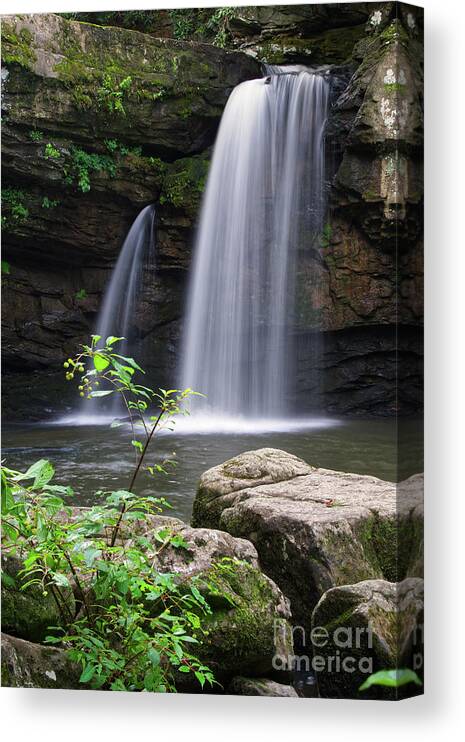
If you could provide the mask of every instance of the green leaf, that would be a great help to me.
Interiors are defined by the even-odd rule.
[[[3,517],[15,505],[15,501],[10,487],[8,481],[6,474],[2,467],[1,474],[1,511]]]
[[[87,664],[80,676],[79,682],[84,683],[89,682],[95,674],[96,668],[94,665],[91,665]]]
[[[412,682],[421,687],[422,683],[418,676],[413,670],[407,669],[394,669],[392,670],[381,670],[371,675],[360,685],[359,689],[360,691],[365,690],[374,685],[377,685],[391,687],[400,687]]]
[[[14,578],[10,575],[5,572],[1,571],[1,580],[2,584],[6,587],[15,587],[16,584]]]
[[[40,459],[31,466],[27,471],[16,478],[16,481],[20,481],[35,478],[31,489],[39,489],[49,482],[53,478],[55,471],[53,465],[48,460]]]
[[[112,390],[99,390],[95,391],[91,391],[89,396],[95,398],[99,397],[103,397],[113,393]]]
[[[123,355],[115,354],[115,356],[121,360],[125,361],[128,365],[142,372],[142,373],[146,373],[143,370],[137,363],[134,359],[122,356]]]
[[[52,581],[57,585],[60,587],[69,587],[70,585],[68,577],[66,575],[59,573],[53,573],[52,577]]]
[[[10,265],[6,260],[2,260],[1,263],[1,273],[4,274],[9,275],[11,271],[10,270]]]
[[[159,665],[160,661],[160,655],[158,651],[157,651],[152,647],[150,647],[148,651],[148,656],[151,662],[153,667],[157,667]]]
[[[195,671],[195,676],[203,689],[205,682],[205,674],[199,671]]]
[[[143,446],[141,442],[136,440],[132,440],[131,443],[135,448],[141,452],[143,451]]]
[[[93,362],[95,367],[98,372],[101,372],[105,370],[110,364],[110,363],[109,359],[104,356],[100,354],[95,354],[93,358]]]
[[[62,639],[62,637],[46,636],[45,641],[46,643],[51,644],[57,644],[61,643]]]
[[[88,547],[83,553],[85,563],[88,568],[92,567],[95,561],[102,554],[101,550],[93,547]]]
[[[123,337],[108,336],[105,342],[106,346],[112,345],[117,342],[126,339]]]

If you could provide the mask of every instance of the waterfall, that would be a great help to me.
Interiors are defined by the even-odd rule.
[[[222,416],[244,416],[258,418],[283,418],[289,414],[288,396],[292,391],[294,372],[293,324],[296,274],[299,252],[311,249],[321,232],[324,213],[324,131],[330,86],[323,77],[300,68],[267,68],[268,77],[245,82],[236,87],[229,98],[220,124],[202,207],[192,271],[182,355],[181,385],[206,394],[199,407]]]
[[[142,210],[133,223],[125,239],[105,293],[94,333],[102,337],[102,343],[110,335],[126,338],[117,347],[117,353],[128,356],[137,355],[138,332],[136,327],[137,307],[143,295],[144,285],[144,268],[153,267],[155,260],[155,206],[149,205]],[[98,399],[98,406],[94,401],[84,400],[84,413],[89,413],[89,407],[95,412],[105,406]],[[116,413],[121,407],[119,400],[112,395],[111,412]]]
[[[151,265],[154,261],[155,206],[149,205],[142,210],[133,223],[125,239],[109,283],[104,295],[102,306],[97,321],[96,332],[104,341],[109,334],[126,338],[125,342],[119,346],[119,352],[124,355],[127,348],[131,346],[131,336],[137,302],[142,292],[144,262]]]

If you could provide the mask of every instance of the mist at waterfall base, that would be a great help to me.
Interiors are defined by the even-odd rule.
[[[182,353],[181,388],[189,387],[206,395],[192,402],[192,419],[183,428],[225,431],[280,430],[326,426],[332,422],[317,416],[296,415],[289,402],[294,391],[295,369],[295,346],[294,339],[296,278],[300,251],[315,248],[321,235],[325,209],[324,186],[324,133],[329,93],[328,81],[301,68],[274,68],[266,78],[246,81],[234,89],[225,108],[216,141],[200,218],[188,299]]]

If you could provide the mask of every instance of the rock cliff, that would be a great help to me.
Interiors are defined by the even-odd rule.
[[[172,383],[178,363],[182,316],[195,227],[215,134],[226,101],[234,85],[260,75],[260,62],[311,64],[330,76],[332,92],[327,132],[328,218],[318,247],[301,244],[295,325],[290,330],[299,336],[297,405],[324,408],[335,413],[386,414],[417,411],[421,399],[422,227],[421,9],[397,4],[340,3],[333,5],[250,7],[219,16],[207,16],[195,27],[195,16],[150,13],[149,23],[136,18],[135,29],[85,23],[53,15],[15,16],[3,18],[2,232],[7,274],[3,274],[4,368],[9,376],[4,410],[18,415],[18,398],[27,390],[30,401],[27,416],[43,416],[47,394],[37,380],[44,372],[59,406],[66,405],[66,391],[59,372],[62,361],[93,329],[103,291],[128,228],[142,206],[154,201],[157,211],[157,269],[136,318],[134,332],[138,335],[155,383]],[[400,353],[396,352],[395,318],[400,321]]]

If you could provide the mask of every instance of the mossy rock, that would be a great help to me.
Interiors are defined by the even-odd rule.
[[[216,562],[201,578],[205,581],[204,594],[213,611],[205,624],[207,633],[202,642],[199,653],[201,659],[213,669],[215,676],[221,682],[238,674],[255,675],[273,673],[273,658],[278,654],[282,659],[280,666],[287,665],[287,658],[293,654],[291,634],[286,621],[286,606],[281,594],[272,581],[256,568],[246,562],[227,558]],[[287,637],[289,643],[283,646],[282,637]]]
[[[178,210],[182,209],[187,215],[194,216],[198,213],[203,192],[205,188],[209,165],[209,160],[205,155],[189,158],[181,158],[168,168],[161,188],[160,203],[165,204]]]
[[[27,641],[2,633],[1,640],[2,649],[1,666],[1,687],[59,689],[76,689],[80,687],[79,680],[81,669],[68,659],[64,650]]]
[[[268,39],[262,44],[257,47],[257,57],[268,64],[303,63],[312,65],[335,64],[341,64],[351,58],[354,47],[365,35],[364,24],[359,26],[326,30],[323,33],[301,37],[280,36]]]
[[[19,573],[22,567],[20,560],[13,556],[2,555],[1,619],[2,631],[15,636],[35,642],[42,642],[50,632],[49,627],[59,626],[62,622],[59,610],[50,590],[43,590],[39,585],[31,585],[25,589],[21,589],[24,580]],[[72,612],[74,612],[74,598],[71,591],[66,590],[66,601]]]
[[[332,587],[372,579],[401,580],[408,576],[421,577],[423,518],[422,508],[423,480],[419,474],[397,484],[373,477],[313,468],[296,457],[274,449],[261,449],[245,453],[205,472],[200,481],[193,509],[193,523],[222,529],[236,536],[249,539],[257,549],[262,569],[281,589],[290,600],[293,620],[308,629],[311,612],[323,593]]]
[[[412,692],[420,693],[419,686],[407,686],[400,689],[374,685],[366,691],[360,691],[360,686],[368,676],[381,670],[416,669],[421,676],[419,665],[422,657],[423,597],[423,579],[410,578],[398,583],[381,580],[370,580],[330,589],[321,598],[312,614],[312,631],[317,643],[313,647],[314,662],[318,665],[318,683],[321,696],[331,698],[351,698],[387,700],[396,700]]]
[[[124,28],[96,25],[67,20],[54,14],[10,16],[2,25],[3,38],[2,55],[8,71],[20,72],[20,80],[7,79],[5,87],[5,107],[8,119],[22,126],[35,126],[39,119],[41,127],[56,132],[74,133],[80,142],[92,142],[97,138],[117,138],[138,145],[141,141],[159,154],[195,154],[211,144],[226,101],[232,89],[241,81],[260,76],[260,63],[240,52],[227,52],[212,45],[159,38]],[[15,94],[19,86],[23,95]]]
[[[277,675],[288,678],[288,659],[293,653],[292,634],[289,623],[290,613],[288,602],[276,584],[261,571],[255,548],[249,541],[234,537],[222,531],[204,528],[193,528],[177,519],[164,516],[152,516],[140,526],[145,536],[152,542],[154,567],[157,571],[173,573],[181,584],[189,584],[193,581],[211,608],[211,614],[202,616],[202,630],[197,637],[200,644],[192,645],[193,652],[212,669],[216,680],[225,688],[234,676],[243,674],[249,677],[274,673],[274,658],[280,657],[277,663]],[[169,530],[183,539],[183,548],[168,545],[159,551],[159,544],[153,536],[160,529]],[[177,673],[175,685],[181,690],[198,692],[198,683],[189,674]]]

